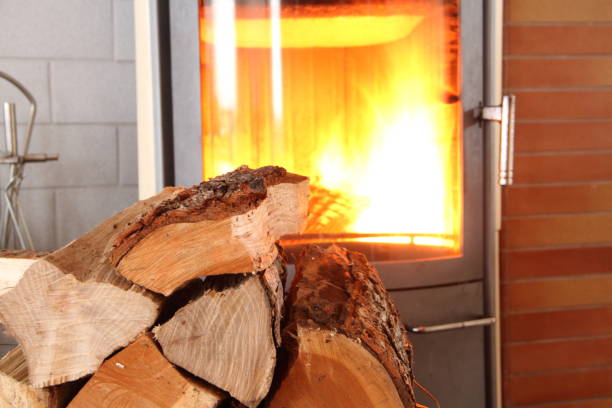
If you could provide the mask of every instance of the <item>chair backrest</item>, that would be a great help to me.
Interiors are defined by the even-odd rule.
[[[0,71],[0,78],[4,79],[16,87],[26,98],[30,103],[30,111],[23,148],[23,151],[20,153],[17,148],[17,129],[15,117],[15,106],[11,103],[4,103],[3,110],[4,110],[5,128],[5,137],[7,149],[5,149],[11,153],[7,156],[16,156],[20,155],[27,156],[32,134],[37,108],[36,100],[23,84],[4,72]],[[8,157],[4,155],[7,152],[0,152],[0,157]]]

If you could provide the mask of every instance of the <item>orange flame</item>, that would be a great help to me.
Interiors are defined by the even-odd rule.
[[[462,228],[462,186],[460,122],[457,82],[457,33],[449,22],[449,12],[440,6],[415,14],[383,14],[343,13],[337,9],[322,16],[283,14],[277,0],[270,3],[276,6],[262,18],[261,10],[240,9],[231,27],[235,65],[224,70],[219,60],[232,61],[226,49],[219,50],[223,31],[216,26],[213,11],[203,7],[201,23],[204,175],[210,177],[246,163],[252,166],[275,164],[310,177],[313,185],[312,215],[307,232],[328,234],[361,233],[365,236],[351,238],[360,241],[449,247],[449,253],[460,253]],[[235,106],[229,106],[225,101],[234,99],[220,93],[224,89],[235,90]]]

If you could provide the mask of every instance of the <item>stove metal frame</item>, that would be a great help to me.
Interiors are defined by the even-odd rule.
[[[464,211],[463,252],[462,257],[414,262],[380,262],[375,264],[400,308],[414,310],[446,292],[451,299],[436,309],[424,311],[411,326],[418,332],[428,332],[423,326],[435,325],[444,329],[462,328],[481,337],[486,354],[483,358],[486,400],[473,406],[501,407],[501,375],[499,321],[499,267],[500,187],[498,183],[500,123],[486,121],[483,127],[472,113],[482,105],[497,106],[502,102],[501,72],[503,0],[461,0],[461,26],[462,98],[464,113]],[[201,115],[199,46],[198,25],[198,0],[135,0],[136,29],[140,195],[147,198],[166,185],[192,185],[200,182],[201,168]],[[456,306],[452,301],[468,297],[464,311],[443,310]],[[430,335],[413,335],[414,343],[437,343],[439,338],[420,339]],[[453,343],[464,334],[444,334]],[[479,324],[490,324],[483,329]]]

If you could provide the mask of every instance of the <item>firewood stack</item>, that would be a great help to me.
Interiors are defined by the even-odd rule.
[[[26,260],[0,259],[8,278],[0,281],[0,321],[20,345],[0,361],[0,407],[176,407],[267,406],[280,408],[303,407],[414,407],[411,346],[396,311],[377,274],[362,255],[333,246],[329,248],[308,247],[297,262],[297,272],[286,307],[286,320],[282,322],[285,273],[282,252],[276,243],[282,235],[301,233],[307,219],[308,179],[275,166],[253,170],[244,167],[191,188],[169,188],[122,211],[63,248],[41,258]]]

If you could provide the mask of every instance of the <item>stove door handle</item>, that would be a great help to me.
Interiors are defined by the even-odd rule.
[[[512,94],[503,95],[501,106],[480,106],[474,110],[474,117],[482,123],[484,121],[491,121],[500,122],[501,128],[499,158],[499,184],[503,186],[513,184],[514,152],[515,124],[515,114],[516,96]]]
[[[486,317],[486,318],[448,323],[444,324],[427,326],[415,326],[413,327],[409,326],[408,329],[411,333],[420,334],[424,334],[436,332],[460,329],[472,327],[487,326],[492,325],[496,323],[496,317]]]
[[[502,103],[500,151],[499,183],[503,186],[513,184],[514,152],[515,126],[515,113],[516,97],[512,94],[503,95]]]

